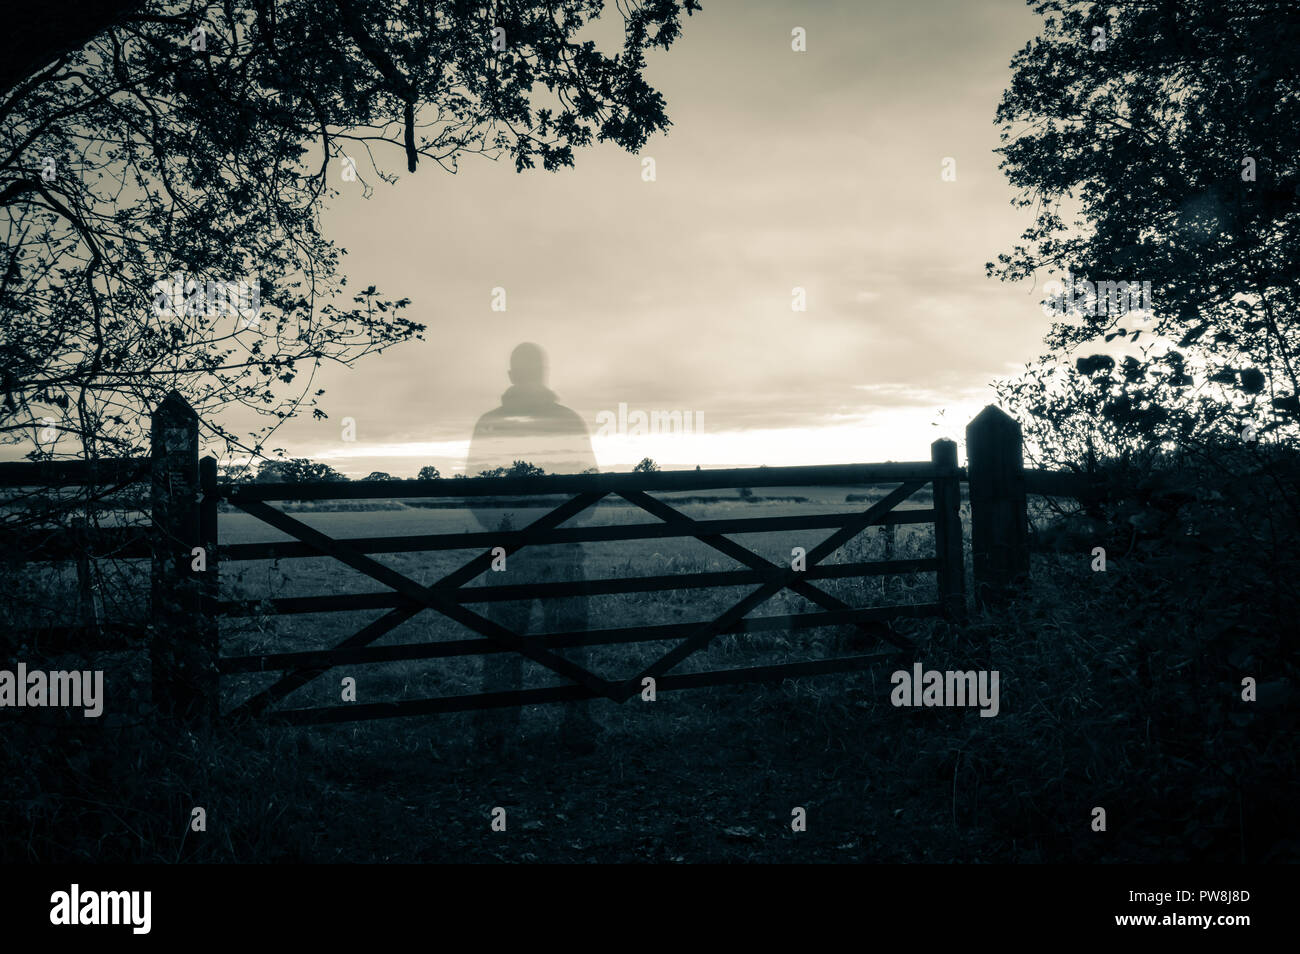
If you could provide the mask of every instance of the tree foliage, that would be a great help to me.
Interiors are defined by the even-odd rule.
[[[257,454],[278,422],[307,406],[323,417],[311,379],[323,362],[347,363],[420,335],[424,326],[406,316],[409,300],[382,294],[374,285],[349,286],[338,248],[320,232],[321,204],[354,174],[358,189],[397,178],[385,164],[397,156],[410,173],[422,162],[453,171],[465,153],[510,158],[516,170],[572,166],[574,150],[600,139],[633,151],[668,124],[663,97],[642,78],[646,51],[671,45],[695,0],[622,3],[624,46],[613,55],[599,51],[583,30],[604,8],[602,1],[246,0],[222,4],[154,1],[114,6],[114,20],[85,43],[62,51],[0,94],[0,221],[6,240],[0,275],[0,442],[34,442],[33,456],[139,452],[147,434],[149,412],[172,387],[184,393],[208,429]],[[246,442],[225,428],[218,413],[236,404],[267,416]],[[212,303],[208,282],[260,289],[258,308]],[[41,428],[54,428],[59,440],[36,440]]]
[[[1300,37],[1300,8],[1281,2],[1245,3],[1214,0],[1109,3],[1031,2],[1044,19],[1043,33],[1013,57],[1014,76],[996,115],[1003,128],[1002,169],[1020,193],[1016,204],[1034,210],[1034,220],[1013,250],[987,266],[990,274],[1007,281],[1026,279],[1043,270],[1084,282],[1151,282],[1152,315],[1118,314],[1106,307],[1057,315],[1046,338],[1061,386],[1045,379],[1042,366],[1003,390],[1003,397],[1024,411],[1054,408],[1054,417],[1037,422],[1037,437],[1050,445],[1065,413],[1097,443],[1126,435],[1184,443],[1236,437],[1248,426],[1263,439],[1295,441],[1300,413],[1296,313],[1300,292],[1300,79],[1291,59]],[[1103,356],[1116,363],[1098,380]],[[1070,359],[1084,353],[1082,367]]]
[[[333,481],[342,482],[347,481],[347,477],[335,470],[331,466],[304,458],[294,458],[286,460],[267,461],[258,469],[257,482],[268,483],[302,483],[322,481]]]
[[[544,476],[545,472],[543,468],[525,461],[515,460],[510,467],[499,466],[481,471],[477,476],[484,477],[496,478],[505,477],[520,478]]]

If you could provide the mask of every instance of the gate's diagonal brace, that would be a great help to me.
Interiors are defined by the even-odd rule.
[[[508,541],[502,546],[508,556],[530,545],[538,534],[553,529],[597,503],[607,495],[607,490],[580,494],[549,512],[520,531],[519,535]],[[456,589],[473,579],[489,568],[494,558],[490,550],[472,559],[463,566],[434,583],[430,589],[440,592]]]
[[[616,698],[613,684],[570,661],[508,630],[454,602],[436,588],[445,581],[426,587],[260,501],[242,501],[232,497],[232,503],[272,526],[386,585],[425,608],[434,609],[480,634],[587,688],[600,696]],[[579,495],[528,526],[511,548],[517,550],[527,545],[530,533],[551,529],[599,500],[605,494],[597,492]],[[491,561],[490,553],[476,558],[447,579],[464,573],[480,562],[485,568]],[[308,673],[301,670],[283,677],[281,684],[298,673],[300,678]],[[370,637],[370,641],[385,633],[390,626]],[[479,567],[470,578],[483,571]]]
[[[681,643],[643,671],[627,680],[617,689],[619,701],[629,698],[641,690],[641,680],[648,677],[657,677],[669,671],[688,656],[704,647],[724,629],[734,623],[777,592],[800,579],[797,571],[782,569],[780,577],[766,583],[739,601],[717,618],[703,625]],[[807,553],[807,565],[815,565],[923,486],[924,480],[904,483],[871,507],[847,521],[844,526]]]
[[[697,523],[693,518],[642,491],[623,491],[620,496],[667,523],[687,530],[692,536],[728,556],[758,571],[780,572],[784,569],[722,534],[707,534],[690,530]],[[851,606],[806,579],[789,584],[789,588],[826,609],[837,610],[850,610]],[[858,622],[851,624],[872,638],[887,640],[907,652],[915,652],[916,647],[909,639],[895,632],[885,623]]]
[[[329,671],[325,668],[299,669],[288,672],[263,691],[253,696],[230,711],[230,716],[234,718],[260,714],[269,706]],[[333,648],[340,649],[366,646],[422,611],[425,607],[415,606],[403,606],[391,610]]]

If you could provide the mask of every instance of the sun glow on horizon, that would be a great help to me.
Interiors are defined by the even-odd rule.
[[[705,469],[928,460],[932,441],[942,438],[955,440],[964,456],[964,427],[988,401],[975,399],[955,403],[942,410],[923,407],[893,407],[818,426],[719,430],[700,433],[602,434],[593,429],[592,445],[601,472],[627,472],[647,456],[665,470]],[[422,465],[434,464],[445,477],[463,472],[469,440],[359,443],[308,450],[301,455],[328,464],[350,477],[363,477],[375,470],[390,473],[396,477],[413,477]]]

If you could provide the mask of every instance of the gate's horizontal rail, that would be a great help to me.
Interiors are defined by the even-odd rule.
[[[83,531],[81,537],[66,529],[0,536],[0,553],[8,552],[28,562],[59,562],[73,559],[84,550],[91,558],[149,559],[153,552],[148,528],[141,527],[107,527]],[[521,531],[509,531],[351,538],[338,538],[338,542],[364,553],[428,552],[509,546]],[[800,516],[699,520],[693,527],[698,533],[741,534],[838,528],[857,512]],[[681,537],[693,534],[663,523],[560,528],[535,536],[535,545],[600,542]],[[222,545],[219,552],[222,563],[268,559],[322,558],[320,551],[301,541],[273,541]],[[885,525],[932,524],[936,518],[934,509],[893,510],[876,522]]]
[[[837,528],[857,516],[858,511],[844,513],[778,517],[699,520],[687,529],[661,523],[562,528],[532,535],[530,545],[618,541],[689,536],[697,534],[739,534]],[[363,553],[438,551],[508,546],[520,535],[518,531],[355,538],[338,538],[337,542]],[[297,541],[224,544],[220,550],[222,562],[267,559],[318,558],[323,555],[310,545]],[[929,508],[893,511],[880,518],[878,524],[901,525],[934,523],[935,511]]]
[[[105,527],[82,532],[82,537],[63,529],[0,536],[0,554],[8,552],[28,562],[59,562],[73,559],[84,550],[91,558],[149,559],[153,552],[149,529],[142,527]],[[430,552],[510,545],[521,531],[509,531],[352,538],[337,539],[361,553]],[[696,523],[697,532],[739,534],[838,528],[856,512],[802,516],[701,520]],[[537,535],[535,545],[669,538],[692,535],[667,524],[629,524],[605,526],[562,528]],[[295,540],[221,545],[220,558],[223,563],[267,559],[322,558],[322,554],[310,545]],[[896,525],[931,524],[936,519],[933,508],[892,511],[881,518],[877,524]]]
[[[783,486],[834,486],[918,481],[927,482],[942,475],[931,461],[832,465],[585,475],[551,475],[523,478],[442,478],[435,480],[410,480],[339,482],[218,484],[217,496],[235,501],[467,497],[589,493],[594,492],[613,493],[636,490],[650,492],[706,490]]]
[[[218,670],[224,674],[262,672],[299,668],[323,668],[344,665],[386,663],[424,659],[484,655],[509,651],[485,637],[418,643],[223,657],[218,660]],[[745,618],[722,632],[729,634],[803,630],[856,623],[943,615],[943,606],[938,603],[896,605],[859,609]],[[645,642],[678,638],[688,634],[705,621],[540,634],[536,638],[558,648]]]
[[[147,559],[154,554],[148,528],[131,526],[94,528],[87,530],[58,529],[51,531],[29,531],[19,534],[0,534],[0,553],[29,562],[58,562],[74,560],[83,553],[92,558]]]
[[[535,599],[738,586],[764,582],[785,571],[781,569],[772,573],[744,570],[629,578],[614,578],[567,582],[466,587],[448,592],[447,597],[459,603],[501,602],[516,599]],[[268,609],[279,615],[333,611],[392,608],[411,602],[396,592],[368,593],[221,601],[217,604],[219,615],[230,617],[253,616]],[[914,559],[810,566],[800,577],[804,579],[834,579],[937,571],[940,562],[934,558]]]
[[[784,578],[790,572],[787,567],[777,567],[771,570],[754,569],[627,578],[608,578],[550,583],[467,586],[456,591],[455,598],[460,603],[496,602],[523,599],[540,599],[688,589],[704,589],[765,583]],[[798,574],[798,578],[807,580],[836,579],[935,571],[939,566],[935,558],[815,565]]]
[[[284,710],[268,713],[263,719],[273,725],[303,725],[332,723],[572,701],[597,697],[595,693],[580,685],[543,687],[513,691],[386,702]],[[659,676],[656,680],[656,692],[724,685],[773,681],[839,672],[859,671],[900,655],[899,651],[888,652],[776,665]]]
[[[86,460],[0,462],[0,487],[98,486],[148,480],[151,475],[152,458],[148,457]]]

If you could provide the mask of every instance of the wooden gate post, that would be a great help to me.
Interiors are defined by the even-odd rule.
[[[203,695],[206,708],[205,717],[215,723],[219,715],[219,672],[216,667],[219,654],[218,610],[219,586],[219,574],[217,464],[216,458],[210,455],[199,461],[200,490],[199,537],[206,559],[206,567],[200,578],[201,610],[202,609],[200,643],[208,668],[204,670]]]
[[[937,562],[938,601],[944,606],[950,619],[961,621],[966,618],[965,577],[962,527],[960,509],[961,502],[960,475],[955,441],[940,439],[932,443],[932,463],[935,469],[935,476],[932,483],[935,515],[934,521]]]
[[[1016,588],[1027,583],[1029,572],[1028,528],[1026,489],[1023,462],[1023,439],[1020,425],[1012,417],[990,404],[967,426],[968,477],[972,524],[972,556],[977,604],[984,606],[998,605],[1014,595]]]
[[[199,494],[198,419],[191,407],[175,389],[160,404],[152,416],[152,481],[151,488],[153,531],[151,664],[154,702],[164,714],[196,726],[206,722],[215,703],[215,658],[204,638],[202,574],[193,568],[196,559],[194,549],[201,546]]]

